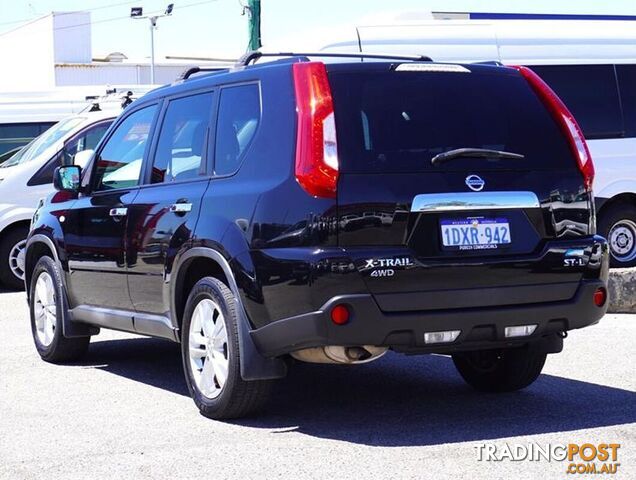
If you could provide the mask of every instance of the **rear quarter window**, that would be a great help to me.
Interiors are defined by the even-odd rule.
[[[554,169],[575,167],[567,142],[554,120],[523,78],[515,72],[503,72],[496,66],[483,73],[473,72],[467,73],[394,71],[368,72],[334,72],[329,75],[334,98],[340,168],[344,172],[418,172],[430,170],[461,170],[486,166],[496,169]],[[524,160],[502,160],[459,158],[438,167],[431,166],[431,159],[437,154],[459,148],[476,148],[500,150],[523,154]]]
[[[217,118],[215,146],[215,165],[214,170],[216,175],[229,175],[237,171],[244,156],[256,133],[260,121],[261,111],[259,86],[255,84],[242,85],[226,87],[221,90]]]

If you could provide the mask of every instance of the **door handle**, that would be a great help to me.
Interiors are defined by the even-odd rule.
[[[180,203],[175,203],[171,205],[170,210],[171,212],[179,214],[189,213],[192,209],[192,203],[185,203],[178,202]]]
[[[109,215],[112,217],[122,217],[127,215],[128,208],[124,207],[118,207],[114,208],[110,208]]]

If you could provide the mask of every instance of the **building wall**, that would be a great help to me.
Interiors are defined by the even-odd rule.
[[[52,14],[53,24],[54,54],[54,63],[90,63],[92,60],[91,37],[91,19],[90,12],[61,12]]]
[[[0,63],[3,67],[0,77],[0,91],[33,90],[39,90],[51,88],[55,85],[53,23],[53,17],[49,16],[40,18],[0,35]]]
[[[88,64],[61,64],[55,66],[55,82],[57,86],[86,85],[107,85],[136,84],[145,85],[150,84],[150,69],[148,65],[117,63],[90,63]],[[160,85],[171,83],[186,69],[188,65],[155,65],[155,84]]]

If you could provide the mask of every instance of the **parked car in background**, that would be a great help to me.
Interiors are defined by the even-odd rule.
[[[0,155],[0,166],[5,162],[7,161],[21,150],[26,147],[26,145],[22,145],[24,146],[15,147],[11,149]]]
[[[358,26],[342,38],[335,38],[321,49],[327,52],[359,50],[366,53],[425,54],[438,61],[463,62],[497,61],[506,65],[529,65],[556,92],[576,118],[587,140],[596,168],[594,187],[598,232],[609,240],[612,267],[636,267],[636,21],[596,20],[513,20],[435,20],[413,24]]]
[[[59,87],[46,91],[0,92],[0,156],[7,152],[25,145],[43,133],[57,122],[69,116],[84,111],[87,105],[99,98],[119,93],[120,97],[125,92],[132,91],[136,98],[156,87],[150,85],[114,86],[95,85],[90,86]]]
[[[76,155],[81,151],[94,148],[119,112],[119,109],[108,109],[98,111],[86,112],[66,118],[56,124],[14,155],[0,166],[0,279],[4,286],[15,289],[24,288],[24,252],[30,221],[39,201],[49,195],[53,190],[52,182],[54,169],[63,164],[72,164]]]
[[[404,354],[451,354],[461,376],[477,390],[501,392],[523,389],[538,379],[548,353],[560,353],[567,331],[597,323],[607,310],[608,249],[605,239],[595,235],[592,192],[594,168],[581,131],[566,107],[531,69],[488,65],[461,65],[392,57],[378,63],[354,60],[325,64],[305,54],[248,67],[249,55],[238,68],[188,79],[152,92],[125,111],[100,142],[88,166],[60,166],[54,177],[59,194],[52,195],[35,212],[27,246],[25,273],[34,343],[41,358],[50,362],[77,361],[87,350],[91,337],[104,327],[181,342],[183,369],[190,394],[202,414],[215,419],[248,415],[263,407],[275,379],[284,376],[291,361],[357,365],[377,359],[390,349]]]

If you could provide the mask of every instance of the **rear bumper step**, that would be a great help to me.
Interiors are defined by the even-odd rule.
[[[580,282],[564,282],[560,283],[514,286],[504,286],[488,288],[453,289],[443,290],[377,294],[373,296],[382,312],[426,311],[446,309],[451,304],[453,309],[502,306],[563,301],[571,299],[576,293]]]
[[[594,302],[594,292],[601,287],[607,288],[603,280],[585,280],[580,283],[574,295],[568,300],[519,305],[495,306],[482,308],[396,312],[383,312],[371,295],[343,295],[332,298],[318,311],[277,321],[251,332],[257,348],[264,356],[277,356],[305,348],[329,345],[364,345],[387,346],[406,351],[411,350],[427,353],[473,350],[517,345],[540,339],[550,334],[584,327],[597,323],[607,310],[607,304],[598,308]],[[460,330],[460,334],[454,342],[446,344],[428,345],[423,341],[425,332]],[[349,322],[344,325],[336,325],[331,321],[330,310],[337,304],[347,304],[351,313]],[[506,327],[518,325],[538,325],[530,336],[507,339],[504,332]]]

